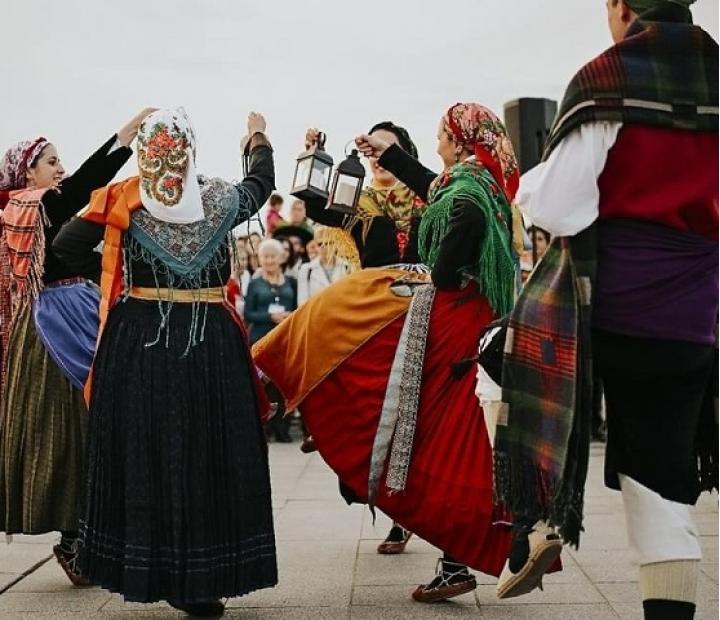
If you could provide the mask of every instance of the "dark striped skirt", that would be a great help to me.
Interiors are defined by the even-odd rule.
[[[7,364],[7,379],[2,428],[0,432],[0,527],[7,533],[39,534],[54,531],[74,531],[78,530],[79,502],[83,489],[83,469],[87,414],[81,392],[75,389],[48,354],[36,331],[31,309],[29,305],[17,317],[10,336]]]
[[[146,346],[156,339],[160,318],[157,303],[130,299],[112,310],[97,353],[94,369],[88,448],[87,502],[81,526],[81,567],[92,583],[123,594],[127,601],[148,602],[173,598],[190,602],[241,595],[277,584],[277,572],[267,452],[251,376],[252,368],[241,331],[223,306],[209,303],[203,341],[185,352],[193,319],[191,304],[176,303],[171,311],[168,342],[163,334],[155,346]]]

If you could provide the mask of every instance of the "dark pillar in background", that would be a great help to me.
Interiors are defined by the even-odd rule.
[[[553,100],[541,98],[521,98],[509,102],[504,105],[505,124],[519,161],[521,174],[527,171],[540,162],[547,137],[557,111],[557,103]]]
[[[541,161],[544,146],[557,111],[557,103],[553,100],[541,98],[521,98],[505,103],[504,108],[505,124],[519,162],[521,174],[531,169]],[[533,251],[533,264],[537,263],[537,254],[534,233],[532,237]]]

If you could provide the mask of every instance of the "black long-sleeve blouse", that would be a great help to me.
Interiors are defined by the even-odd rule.
[[[448,230],[441,244],[437,261],[432,267],[431,277],[434,284],[438,289],[449,289],[458,288],[462,282],[462,269],[476,262],[480,246],[484,236],[485,220],[483,214],[470,200],[456,199],[453,204]],[[391,145],[378,160],[379,165],[389,171],[425,201],[427,201],[430,185],[437,175],[396,145]]]
[[[92,191],[109,183],[133,153],[130,148],[121,146],[110,152],[117,140],[117,136],[113,135],[70,176],[62,180],[59,186],[59,191],[49,190],[43,194],[42,201],[49,224],[45,228],[45,259],[43,279],[45,283],[78,276],[88,277],[88,273],[65,264],[53,251],[53,243],[65,223],[88,203]],[[99,257],[95,269],[99,272]]]
[[[99,255],[92,251],[104,237],[105,226],[78,218],[74,218],[65,225],[53,244],[53,251],[71,268],[80,272],[94,266],[96,278],[99,274]],[[250,212],[243,210],[234,224],[239,225],[253,216],[266,201],[274,188],[275,175],[272,148],[266,144],[261,144],[254,147],[251,153],[250,169],[248,175],[236,186],[250,193],[253,199],[249,206]],[[156,276],[160,287],[168,285],[164,273],[154,273],[150,265],[141,260],[132,260],[133,286],[156,287]],[[228,248],[223,245],[218,250],[222,254],[221,259],[222,265],[218,271],[211,271],[208,287],[223,286],[229,278],[231,269]]]

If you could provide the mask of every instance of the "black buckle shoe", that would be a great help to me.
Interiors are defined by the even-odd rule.
[[[214,600],[191,603],[186,603],[176,600],[167,599],[169,605],[179,610],[183,611],[189,615],[199,617],[221,617],[224,613],[225,607],[222,601],[218,599]]]

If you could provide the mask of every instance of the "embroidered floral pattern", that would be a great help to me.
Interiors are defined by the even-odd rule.
[[[386,481],[387,487],[394,491],[404,491],[414,442],[422,376],[431,313],[436,289],[431,284],[423,284],[415,289],[403,330],[407,332],[407,343],[402,366],[398,407],[398,417],[389,458]]]
[[[445,117],[446,130],[462,146],[478,154],[478,150],[486,152],[499,167],[503,178],[497,181],[505,180],[506,188],[520,172],[511,141],[508,136],[505,127],[498,117],[489,109],[481,105],[473,103],[458,103],[449,110]]]
[[[235,186],[218,178],[213,178],[204,183],[201,188],[201,194],[206,216],[203,220],[187,224],[172,224],[156,219],[142,208],[133,214],[130,230],[130,234],[151,253],[162,258],[173,272],[183,275],[200,270],[212,257],[217,250],[218,240],[222,239],[235,223],[240,207],[240,196]]]
[[[396,241],[400,256],[403,257],[410,241],[410,235],[413,218],[419,218],[426,204],[404,185],[399,184],[390,189],[382,188],[368,187],[363,190],[358,207],[358,218],[362,221],[370,221],[373,217],[382,216],[390,218],[395,225],[397,231],[396,236]]]
[[[160,121],[149,127],[143,121],[138,134],[138,160],[142,186],[147,193],[167,207],[179,204],[183,194],[183,182],[189,159],[192,155],[193,138],[176,123],[169,125]]]

